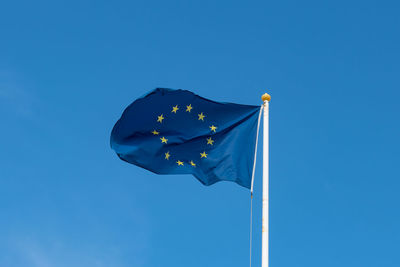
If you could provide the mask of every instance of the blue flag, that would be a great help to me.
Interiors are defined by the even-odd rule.
[[[220,181],[232,181],[247,188],[251,187],[251,175],[254,157],[258,116],[261,106],[256,106],[217,102],[206,99],[186,90],[176,90],[161,88],[157,88],[128,106],[113,128],[111,135],[111,146],[120,159],[136,165],[158,174],[193,174],[203,185],[210,185]]]

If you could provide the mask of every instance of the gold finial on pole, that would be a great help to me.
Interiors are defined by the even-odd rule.
[[[263,94],[261,98],[263,102],[266,101],[270,102],[269,101],[271,100],[271,96],[269,94],[265,93],[266,94]]]

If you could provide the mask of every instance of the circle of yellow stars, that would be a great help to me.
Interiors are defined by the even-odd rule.
[[[205,112],[201,112],[197,114],[198,118],[198,121],[205,122],[205,118],[208,117],[203,113]],[[206,139],[206,145],[209,146],[213,146],[215,141],[216,140],[213,140],[211,136],[207,138]],[[161,114],[157,116],[157,123],[162,124],[164,119],[165,119],[164,114]],[[171,113],[177,114],[177,113],[180,109],[178,105],[176,105],[171,107]],[[218,127],[214,125],[209,126],[211,134],[216,133]],[[205,150],[204,151],[200,153],[200,160],[205,159],[206,159],[208,155]],[[162,144],[168,144],[168,139],[163,136],[159,138]],[[190,104],[186,106],[186,108],[185,112],[191,113],[193,108],[191,104]],[[170,151],[167,151],[164,155],[164,159],[169,160],[171,156],[171,155]],[[154,136],[160,136],[160,132],[155,129],[151,132]],[[196,163],[192,160],[188,161],[190,162],[186,162],[191,166],[196,168]],[[184,166],[185,162],[181,161],[182,160],[177,160],[176,163],[179,166]]]

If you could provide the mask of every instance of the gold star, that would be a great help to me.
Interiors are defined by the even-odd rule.
[[[186,105],[186,112],[191,112],[191,111],[193,108],[190,103],[187,107]]]
[[[210,137],[208,138],[207,139],[207,144],[212,145],[213,145],[214,139],[213,141],[211,137]]]
[[[198,120],[200,120],[204,121],[205,114],[204,116],[203,112],[202,111],[199,115],[198,113]]]
[[[191,166],[196,167],[196,164],[191,160],[190,162]]]
[[[168,139],[164,138],[166,137],[161,137],[163,138],[160,138],[161,142],[167,144]]]
[[[182,161],[178,160],[177,163],[179,166],[183,166],[184,165]]]
[[[160,135],[158,134],[160,133],[155,130],[153,130],[152,133],[154,135]]]
[[[212,129],[210,130],[213,131],[215,134],[217,127],[213,125],[208,128]]]
[[[176,113],[179,109],[177,104],[176,106],[174,106],[171,112],[175,113],[176,115]]]
[[[165,159],[168,160],[169,160],[170,155],[169,152],[169,150],[166,154],[165,152]]]
[[[160,116],[158,116],[157,122],[163,123],[161,122],[165,119],[164,118],[162,113]]]
[[[207,155],[205,151],[202,153],[200,153],[202,159],[203,158],[207,158],[208,153]]]

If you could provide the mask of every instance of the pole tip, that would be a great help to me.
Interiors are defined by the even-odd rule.
[[[269,101],[271,100],[271,96],[269,94],[265,93],[266,94],[263,94],[261,98],[263,102],[266,101],[270,102]]]

